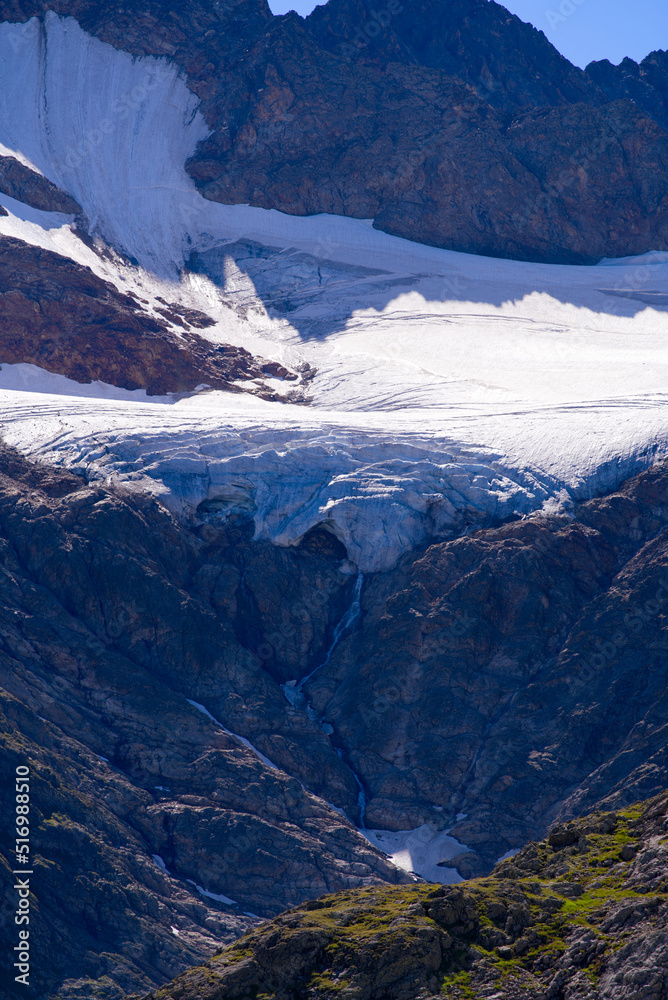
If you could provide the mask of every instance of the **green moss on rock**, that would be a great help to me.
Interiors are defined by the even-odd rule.
[[[617,966],[628,959],[629,944],[668,922],[668,847],[664,833],[668,823],[668,793],[615,813],[600,812],[554,829],[543,843],[529,843],[517,856],[498,865],[491,876],[454,886],[378,886],[328,896],[288,911],[244,936],[238,943],[219,952],[205,969],[193,969],[153,996],[153,1000],[379,1000],[507,998],[624,998],[614,985]],[[650,952],[649,962],[661,969],[668,964],[668,942]]]

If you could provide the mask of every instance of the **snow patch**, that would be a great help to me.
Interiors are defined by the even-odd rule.
[[[225,895],[213,893],[205,889],[193,880],[187,879],[186,881],[191,884],[194,885],[199,894],[203,896],[224,904],[238,906],[238,903]]]
[[[219,728],[231,737],[242,744],[259,758],[262,763],[271,768],[278,770],[277,766],[258,750],[244,737],[232,732],[226,728],[216,719],[212,715],[203,705],[190,699],[186,699],[190,705],[196,708],[202,713]]]
[[[97,380],[90,383],[80,383],[61,375],[53,373],[32,364],[24,363],[13,364],[5,363],[0,365],[0,389],[31,392],[50,395],[73,396],[81,398],[119,400],[135,403],[158,403],[173,404],[175,400],[173,395],[157,396],[148,396],[145,389],[127,390]]]
[[[512,849],[508,851],[498,858],[495,864],[499,864],[499,863],[512,858],[519,854],[521,849]]]
[[[170,874],[167,868],[163,859],[160,855],[154,854],[151,856],[153,861],[160,870],[165,874],[169,876]]]
[[[467,852],[468,848],[444,831],[437,830],[432,824],[425,824],[413,830],[405,831],[361,830],[362,835],[375,847],[389,856],[395,866],[405,871],[420,875],[428,881],[444,884],[456,884],[464,880],[455,868],[441,865],[458,855]]]
[[[351,822],[345,811],[341,808],[336,806],[332,803],[326,800],[325,801],[327,806],[332,810],[340,815],[347,823]]]
[[[186,242],[188,199],[195,191],[182,166],[208,132],[194,97],[174,65],[166,59],[149,58],[137,59],[87,35],[73,18],[60,18],[49,11],[41,24],[34,19],[26,25],[0,24],[3,103],[0,109],[0,141],[11,150],[19,150],[48,178],[78,201],[90,222],[91,230],[141,261],[150,271],[178,270],[183,265]],[[13,38],[22,30],[24,43],[16,46]]]

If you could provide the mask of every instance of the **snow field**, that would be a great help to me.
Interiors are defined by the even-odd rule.
[[[256,537],[293,546],[315,525],[325,523],[347,547],[351,571],[388,570],[404,552],[427,541],[540,509],[570,511],[574,502],[611,488],[665,456],[668,446],[666,329],[668,257],[658,253],[581,269],[469,257],[380,234],[368,221],[324,216],[299,218],[272,211],[206,202],[196,191],[183,166],[207,131],[195,99],[175,66],[165,59],[135,58],[87,35],[74,20],[47,13],[44,23],[0,24],[0,147],[31,165],[80,201],[92,235],[113,249],[103,257],[80,239],[69,217],[37,212],[0,195],[10,215],[0,219],[0,231],[73,258],[125,291],[133,290],[153,306],[157,295],[204,310],[217,321],[204,335],[292,366],[308,363],[317,373],[308,384],[310,406],[296,406],[215,392],[182,399],[127,392],[99,383],[84,387],[27,365],[3,366],[0,372],[0,426],[5,440],[31,455],[154,492],[183,519],[215,518],[243,515],[254,521]],[[198,258],[197,274],[182,270],[191,253]]]

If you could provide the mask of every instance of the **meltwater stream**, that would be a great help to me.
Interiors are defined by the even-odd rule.
[[[329,737],[334,733],[333,727],[319,719],[303,692],[303,687],[314,675],[328,664],[335,649],[345,635],[353,630],[361,615],[361,595],[364,579],[363,573],[359,573],[355,582],[351,603],[335,628],[331,643],[324,660],[305,676],[298,681],[289,681],[281,686],[287,701],[294,707],[305,711],[310,720],[319,726]],[[366,796],[362,782],[348,761],[344,760],[358,787],[359,828],[365,830]],[[343,759],[343,750],[335,748],[338,757]]]
[[[313,676],[328,664],[335,648],[347,632],[353,629],[361,614],[361,605],[360,600],[364,577],[360,572],[356,579],[351,603],[335,628],[332,640],[324,660],[305,676],[298,681],[293,680],[287,682],[281,686],[287,700],[290,704],[307,712],[312,721],[317,721],[313,710],[303,694],[303,687]]]

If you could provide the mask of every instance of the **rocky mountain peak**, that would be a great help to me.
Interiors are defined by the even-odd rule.
[[[315,8],[306,22],[317,45],[345,58],[378,63],[393,61],[442,72],[461,79],[475,88],[482,98],[497,107],[557,105],[579,100],[596,100],[596,89],[582,71],[573,66],[558,52],[541,31],[522,21],[499,4],[485,0],[423,0],[417,3],[404,3],[399,0],[389,0],[381,6],[368,0],[329,0],[328,4]]]
[[[629,58],[625,58],[617,67],[608,60],[593,62],[586,69],[587,74],[610,100],[626,98],[641,108],[663,128],[668,130],[668,52],[659,50],[650,53],[640,64]]]

